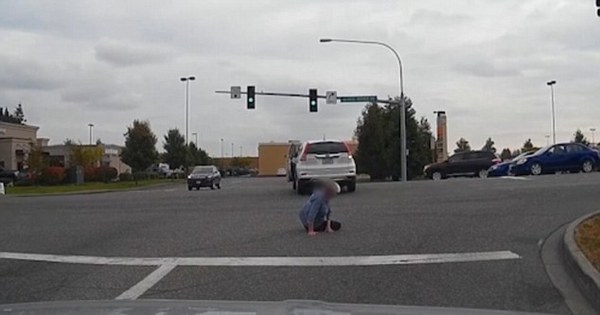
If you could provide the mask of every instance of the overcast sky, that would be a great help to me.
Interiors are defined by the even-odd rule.
[[[551,132],[551,107],[548,80],[556,80],[557,141],[569,140],[576,129],[581,128],[590,137],[589,127],[600,127],[600,23],[593,0],[581,0],[347,1],[121,1],[20,1],[1,0],[0,9],[0,106],[14,106],[21,101],[29,123],[40,126],[38,136],[50,138],[52,144],[62,143],[66,137],[88,142],[88,123],[95,123],[94,136],[106,143],[123,144],[123,134],[134,119],[148,119],[162,146],[163,135],[174,126],[184,132],[185,87],[178,77],[193,75],[198,79],[190,84],[191,101],[190,132],[198,132],[200,145],[212,155],[220,156],[220,138],[224,139],[226,155],[230,155],[232,142],[236,156],[243,145],[244,154],[256,154],[258,142],[319,139],[325,134],[327,138],[347,139],[351,137],[364,104],[327,105],[321,100],[318,113],[308,113],[308,100],[258,96],[255,111],[245,110],[245,99],[235,100],[213,92],[235,85],[256,85],[257,91],[307,93],[308,88],[337,91],[339,95],[376,95],[382,98],[398,94],[397,66],[393,55],[383,47],[317,42],[320,37],[379,40],[394,46],[403,58],[406,95],[413,100],[418,116],[425,116],[434,124],[434,110],[447,110],[450,151],[459,137],[468,138],[473,148],[480,148],[487,137],[492,137],[498,148],[518,148],[529,136],[536,145],[544,145]]]

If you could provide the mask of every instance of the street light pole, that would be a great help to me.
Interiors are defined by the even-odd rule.
[[[94,124],[90,123],[88,124],[89,130],[89,145],[92,145],[93,131]]]
[[[556,82],[557,81],[554,80],[547,82],[547,85],[550,86],[551,90],[552,111],[552,124],[553,140],[553,144],[556,144],[556,132],[555,128],[556,124],[555,117],[555,106],[554,95],[554,91],[553,87]]]
[[[399,119],[400,131],[400,150],[401,172],[401,181],[407,181],[407,165],[406,160],[407,160],[406,137],[406,115],[404,99],[403,76],[403,68],[401,59],[399,55],[393,47],[385,43],[376,41],[361,40],[335,39],[326,38],[318,40],[322,43],[338,42],[345,43],[363,44],[372,45],[377,45],[385,47],[391,51],[397,59],[399,75],[399,86],[400,100],[399,105],[400,115]]]
[[[198,145],[198,133],[195,132],[191,134],[195,137],[195,143],[196,147],[200,147]]]
[[[185,170],[186,176],[188,173],[188,155],[187,153],[189,142],[188,134],[189,130],[188,123],[189,125],[189,82],[195,80],[195,76],[190,76],[188,77],[181,77],[180,80],[185,83],[185,139],[186,153],[184,158],[185,166]]]
[[[596,146],[595,139],[595,134],[596,128],[590,128],[590,130],[592,134],[592,145],[595,146]]]
[[[545,135],[546,140],[547,144],[547,147],[549,145],[549,141],[550,135]]]
[[[231,143],[231,156],[233,159],[234,155],[234,143]]]
[[[186,146],[187,146],[189,142],[188,135],[189,130],[188,126],[189,122],[189,82],[195,80],[195,76],[190,76],[188,77],[181,77],[180,80],[185,83],[185,142]]]

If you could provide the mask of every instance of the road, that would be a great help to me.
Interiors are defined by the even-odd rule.
[[[86,195],[0,198],[0,252],[110,257],[285,257],[376,256],[457,253],[506,252],[514,253],[515,259],[481,261],[347,266],[332,265],[308,266],[173,265],[156,272],[158,266],[106,264],[99,260],[89,264],[6,259],[0,258],[0,304],[35,301],[91,299],[113,299],[137,290],[140,299],[264,300],[313,299],[332,302],[419,305],[498,309],[568,314],[565,303],[546,275],[539,253],[542,241],[560,226],[584,214],[599,209],[600,173],[552,175],[519,179],[457,179],[438,182],[428,181],[359,184],[356,193],[339,195],[332,203],[333,216],[343,222],[342,230],[334,234],[322,234],[310,239],[299,226],[297,212],[306,197],[297,196],[282,178],[225,178],[222,190],[187,191],[186,186],[170,186],[144,190]]]

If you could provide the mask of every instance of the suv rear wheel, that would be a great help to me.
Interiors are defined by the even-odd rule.
[[[441,172],[436,171],[431,174],[431,179],[435,181],[441,180],[442,179],[442,175]]]
[[[346,186],[348,192],[354,192],[356,189],[356,181],[354,180],[350,181],[349,181]]]
[[[296,190],[299,195],[305,195],[307,190],[307,184],[299,181],[295,181],[296,185]]]

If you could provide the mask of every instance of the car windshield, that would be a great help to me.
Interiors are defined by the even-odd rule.
[[[301,315],[476,314],[482,309],[549,314],[595,314],[584,307],[585,296],[600,297],[600,291],[584,283],[600,283],[587,269],[600,269],[600,212],[600,156],[600,78],[600,0],[152,0],[0,0],[0,315],[42,315],[37,302],[55,302],[44,315],[53,315],[64,302],[120,305],[118,309],[102,314],[82,306],[68,315],[175,315],[169,304],[208,301],[220,306],[231,300],[232,309],[190,306],[182,312],[206,315],[260,315],[265,312],[246,305],[260,300],[276,308],[266,314]],[[370,304],[407,307],[368,311]],[[160,310],[134,309],[140,304],[161,306]],[[19,302],[37,310],[19,312]]]
[[[525,152],[523,153],[522,153],[517,156],[511,161],[515,162],[519,160],[524,157],[535,154],[532,152]]]
[[[531,155],[540,155],[544,153],[549,150],[552,146],[553,145],[549,145],[544,147],[543,147],[535,151],[536,152]]]
[[[192,173],[197,174],[209,174],[213,172],[213,169],[210,167],[196,167],[198,168],[194,168],[194,171],[193,169]]]

